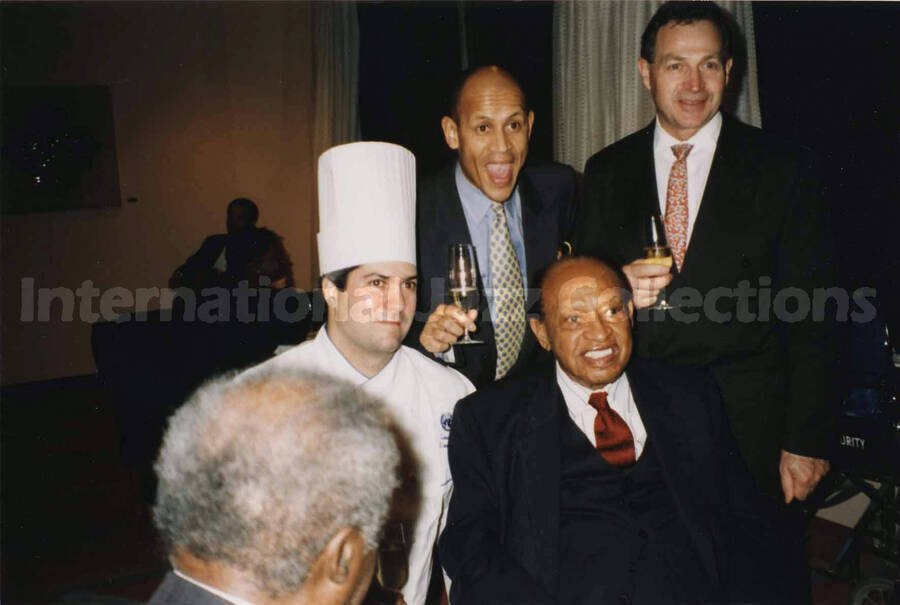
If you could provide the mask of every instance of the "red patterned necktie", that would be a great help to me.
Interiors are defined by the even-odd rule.
[[[596,438],[596,448],[600,453],[611,465],[621,468],[631,466],[635,461],[635,452],[633,435],[627,424],[618,413],[610,408],[607,401],[607,392],[592,392],[588,402],[597,412],[594,423],[594,430]]]
[[[687,247],[688,218],[687,173],[687,157],[694,145],[688,144],[679,144],[671,147],[676,159],[671,169],[667,186],[665,216],[665,227],[668,245],[672,252],[677,268],[681,271]]]

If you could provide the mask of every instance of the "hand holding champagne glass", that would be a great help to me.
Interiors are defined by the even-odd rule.
[[[654,264],[664,266],[670,270],[673,264],[673,255],[667,244],[663,222],[659,215],[655,214],[650,216],[646,224],[644,248],[645,257],[639,261],[645,264]],[[657,310],[667,310],[677,308],[666,301],[665,289],[660,291],[658,301],[649,308]]]
[[[470,244],[455,244],[450,247],[449,254],[449,285],[453,304],[464,312],[478,308],[477,269],[474,247]],[[483,341],[475,340],[470,337],[468,328],[466,328],[463,338],[456,343],[460,345],[473,344],[483,344]]]

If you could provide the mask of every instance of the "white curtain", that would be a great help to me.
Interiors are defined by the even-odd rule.
[[[593,153],[648,124],[656,113],[648,91],[644,87],[637,69],[641,35],[651,16],[663,2],[659,0],[570,0],[554,5],[554,83],[554,155],[557,160],[582,170],[586,161]],[[746,123],[761,126],[756,70],[756,58],[751,2],[719,2],[732,12],[746,39],[746,64],[743,74],[732,72],[741,79],[738,96],[730,108],[734,115]],[[733,80],[728,87],[737,91],[739,82]]]
[[[312,27],[314,87],[313,158],[313,181],[310,185],[316,193],[312,199],[310,249],[311,275],[318,275],[318,253],[315,234],[318,223],[318,199],[316,178],[319,155],[333,146],[358,140],[360,136],[358,101],[359,32],[356,2],[333,2],[317,1],[312,4]]]
[[[331,146],[359,140],[358,89],[359,36],[356,2],[314,2],[313,7],[313,39],[315,82],[314,150],[316,157]]]

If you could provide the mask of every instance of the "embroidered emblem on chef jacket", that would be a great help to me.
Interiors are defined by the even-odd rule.
[[[440,422],[441,426],[445,431],[449,431],[451,427],[452,421],[452,414],[446,413],[441,415]]]

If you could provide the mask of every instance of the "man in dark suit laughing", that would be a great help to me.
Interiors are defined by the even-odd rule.
[[[632,359],[631,321],[633,308],[623,282],[607,265],[590,258],[569,258],[551,265],[541,283],[542,316],[529,321],[540,346],[552,352],[557,363],[538,372],[487,385],[457,404],[448,452],[455,485],[446,528],[440,542],[440,559],[452,581],[451,603],[775,603],[785,594],[772,503],[758,494],[730,433],[715,383],[706,372],[677,370],[663,363]]]
[[[537,348],[528,333],[525,318],[534,300],[528,297],[530,283],[538,271],[556,258],[558,248],[570,231],[574,214],[575,173],[571,167],[553,163],[526,166],[529,141],[535,117],[518,82],[506,71],[493,65],[472,70],[461,77],[447,115],[440,121],[446,144],[457,153],[459,159],[420,183],[417,192],[417,248],[420,317],[410,331],[406,344],[436,356],[462,372],[478,387],[526,367]],[[480,308],[466,312],[446,303],[447,251],[452,244],[473,244],[477,258]],[[485,344],[455,347],[466,328],[475,329],[475,336]]]

